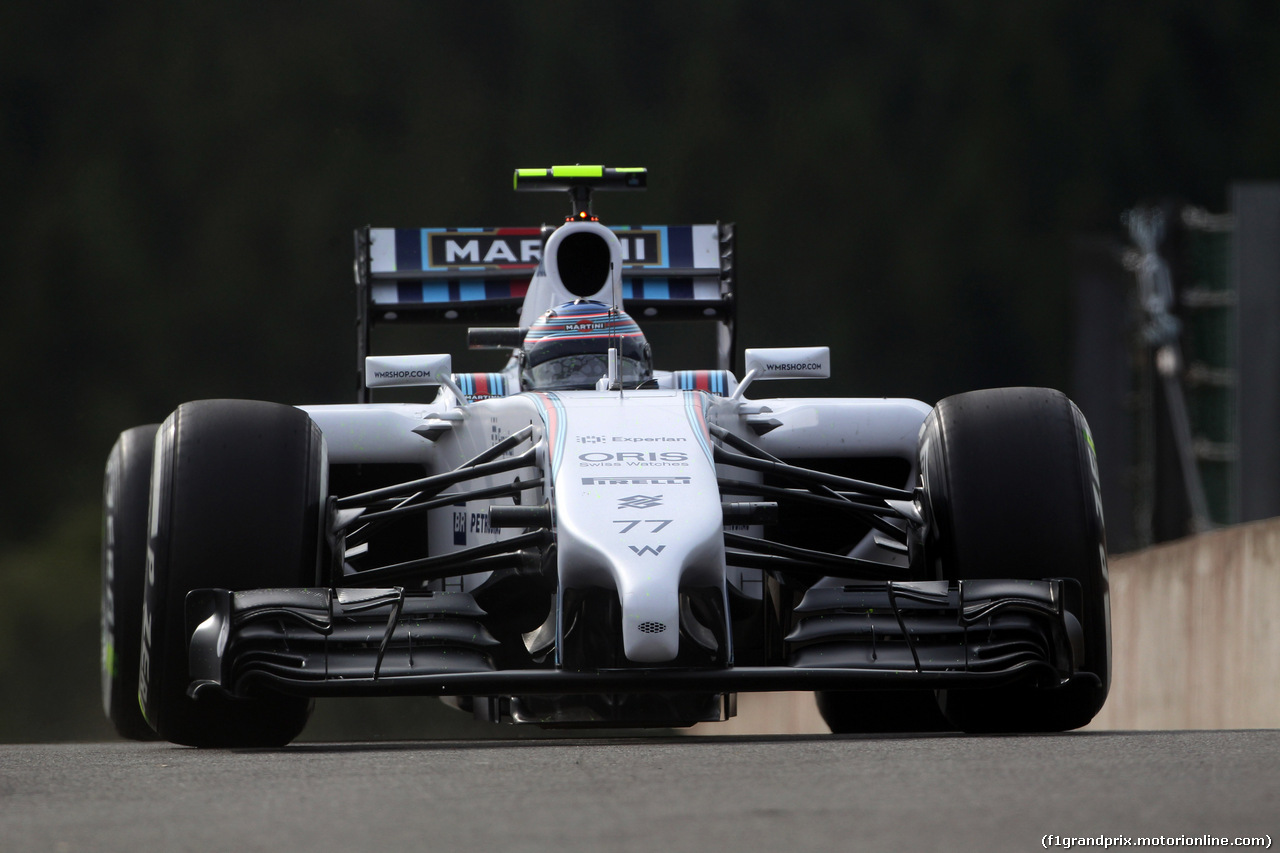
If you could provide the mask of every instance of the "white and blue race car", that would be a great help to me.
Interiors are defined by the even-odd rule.
[[[576,166],[517,170],[516,189],[568,191],[572,214],[557,228],[360,229],[356,236],[360,384],[353,404],[297,406],[246,400],[203,400],[183,404],[162,423],[123,432],[106,465],[103,563],[103,700],[119,734],[203,746],[280,745],[300,734],[316,696],[435,695],[482,720],[556,726],[683,726],[728,718],[743,691],[817,691],[820,710],[834,732],[925,730],[1056,731],[1083,726],[1102,708],[1110,681],[1110,634],[1105,538],[1092,438],[1080,410],[1060,392],[1032,387],[973,391],[930,405],[910,399],[756,397],[766,380],[829,376],[828,348],[747,349],[736,373],[734,236],[732,225],[605,227],[591,212],[592,191],[645,188],[646,170]],[[417,322],[470,324],[470,345],[510,353],[500,373],[454,373],[450,355],[374,355],[374,329]],[[671,319],[703,321],[716,336],[717,364],[706,369],[657,369],[642,326]]]

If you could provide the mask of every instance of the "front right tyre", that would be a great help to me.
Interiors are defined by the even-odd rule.
[[[202,695],[198,701],[189,696],[188,643],[192,626],[186,624],[185,601],[189,591],[204,588],[238,590],[315,585],[319,579],[322,529],[321,514],[326,492],[327,462],[322,433],[305,412],[286,405],[244,400],[204,400],[181,405],[159,428],[153,474],[139,677],[142,706],[148,723],[165,740],[193,746],[247,747],[284,745],[300,733],[310,713],[311,700],[265,691],[246,698]]]

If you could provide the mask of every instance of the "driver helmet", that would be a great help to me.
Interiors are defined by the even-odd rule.
[[[579,300],[560,305],[546,312],[529,328],[524,342],[523,387],[528,390],[555,390],[594,389],[598,380],[607,373],[608,351],[612,346],[618,349],[620,378],[624,388],[634,388],[652,378],[652,356],[650,347],[641,329],[627,313],[596,301]]]

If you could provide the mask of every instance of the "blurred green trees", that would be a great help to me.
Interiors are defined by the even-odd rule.
[[[350,233],[355,226],[534,224],[563,215],[557,199],[510,193],[511,169],[578,161],[650,167],[648,194],[602,197],[596,208],[610,222],[736,221],[740,269],[740,345],[831,344],[837,373],[822,393],[938,397],[971,387],[1066,383],[1071,312],[1067,243],[1077,232],[1113,229],[1120,211],[1142,198],[1171,193],[1219,210],[1229,181],[1280,176],[1280,6],[1270,2],[804,2],[292,3],[80,2],[9,4],[0,9],[0,235],[5,408],[0,499],[0,674],[11,700],[0,715],[0,739],[97,736],[97,512],[102,462],[120,429],[161,419],[181,401],[218,395],[300,402],[348,401],[355,385]]]

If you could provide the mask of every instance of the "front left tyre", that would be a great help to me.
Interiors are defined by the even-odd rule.
[[[1111,641],[1106,542],[1099,479],[1091,434],[1082,412],[1062,392],[1041,388],[999,388],[954,395],[939,402],[923,426],[920,459],[931,526],[926,548],[927,560],[936,577],[954,582],[984,578],[1034,579],[1059,578],[1077,586],[1081,600],[1079,619],[1081,645],[1076,674],[1068,683],[1050,687],[1025,683],[986,689],[939,690],[939,706],[952,725],[966,732],[1056,732],[1085,726],[1105,703],[1111,676]]]
[[[189,591],[202,588],[245,589],[314,586],[319,578],[322,549],[321,511],[326,497],[327,462],[322,433],[304,411],[280,404],[238,400],[204,400],[181,405],[159,428],[153,474],[139,678],[141,700],[146,719],[162,738],[180,744],[210,747],[280,746],[299,735],[310,713],[311,700],[262,690],[248,698],[202,695],[198,701],[189,696],[188,643],[192,626],[186,624],[185,601]]]

